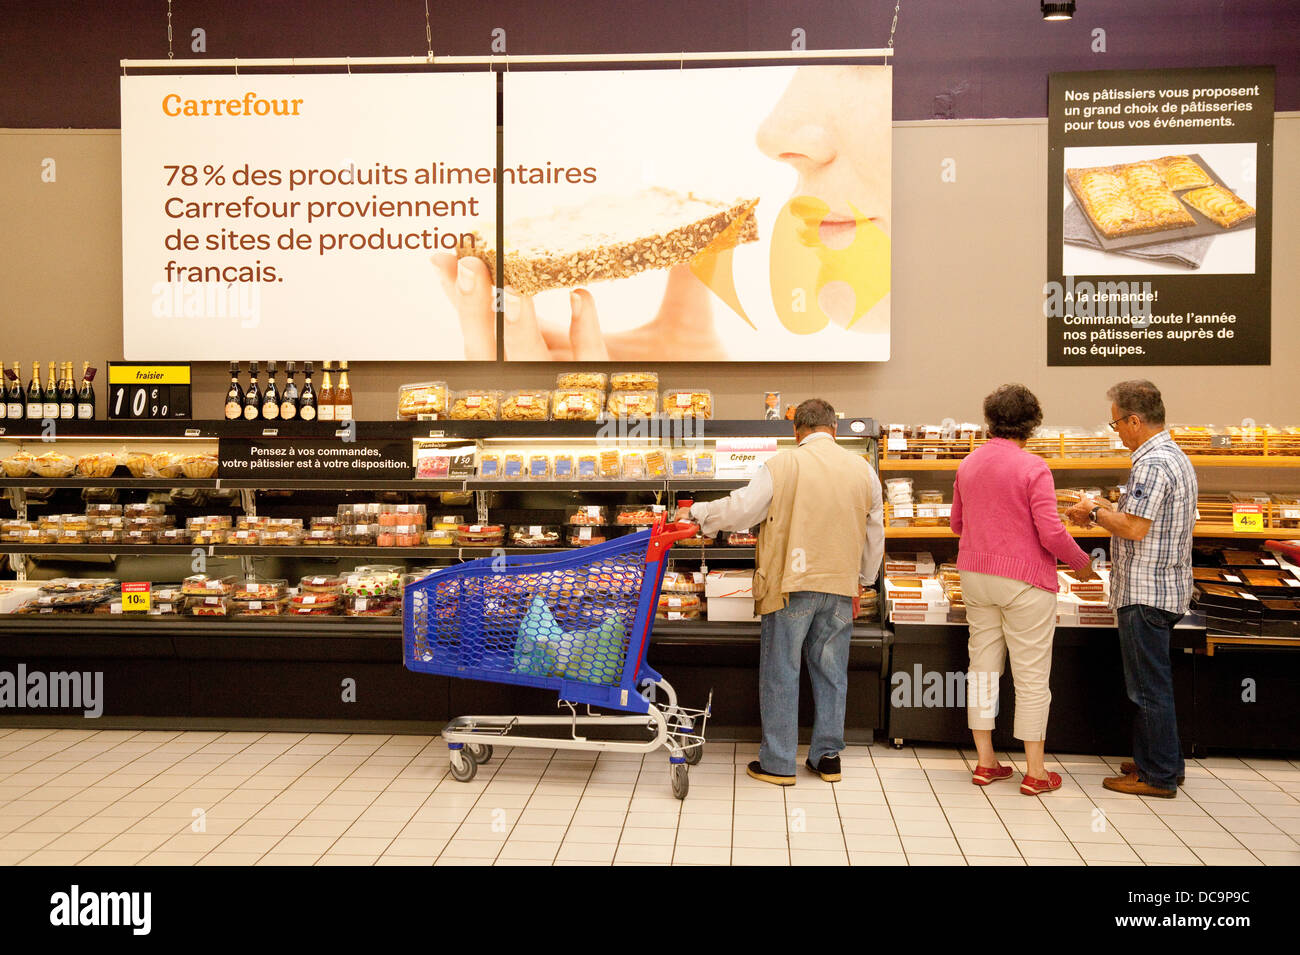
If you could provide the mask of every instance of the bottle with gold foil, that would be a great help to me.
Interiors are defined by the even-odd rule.
[[[7,403],[8,419],[18,420],[24,417],[25,411],[25,405],[21,379],[20,363],[15,361],[11,372],[7,372],[8,380]]]
[[[335,420],[342,421],[351,421],[353,417],[353,395],[348,376],[348,361],[340,361],[340,375],[335,394]]]
[[[93,381],[95,374],[95,370],[91,368],[89,362],[83,362],[83,372],[77,396],[77,419],[82,420],[94,420],[96,411],[96,402]]]
[[[43,418],[57,419],[59,411],[58,390],[55,375],[55,362],[51,360],[48,364],[48,374],[47,383],[43,398]]]
[[[322,421],[335,421],[335,392],[331,380],[331,362],[327,361],[323,363],[323,375],[321,387],[317,399],[317,405],[318,419]]]
[[[76,418],[76,393],[73,378],[73,362],[64,362],[60,393],[59,415],[61,419],[72,420]]]
[[[32,377],[27,388],[26,405],[26,418],[30,420],[40,420],[44,415],[44,395],[40,379],[40,362],[34,360]]]

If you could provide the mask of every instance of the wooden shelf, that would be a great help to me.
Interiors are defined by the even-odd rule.
[[[1205,641],[1206,647],[1206,656],[1214,656],[1216,647],[1230,646],[1235,647],[1257,648],[1261,647],[1274,648],[1300,649],[1300,639],[1281,637],[1262,637],[1242,635],[1207,634]]]

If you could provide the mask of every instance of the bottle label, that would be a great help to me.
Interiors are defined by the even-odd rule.
[[[311,406],[304,406],[301,410],[301,416],[303,420],[314,420],[316,417],[316,409]]]
[[[43,417],[54,419],[58,417],[59,407],[57,403],[45,403],[43,406]]]
[[[243,409],[241,403],[232,400],[225,405],[225,416],[227,420],[233,420],[241,417]]]
[[[0,404],[0,418],[8,418],[8,410],[10,406],[6,403],[4,404]]]
[[[88,403],[80,403],[77,408],[77,415],[78,419],[86,420],[93,418],[93,406]]]
[[[75,407],[73,403],[61,403],[59,409],[59,415],[61,418],[70,419],[75,417]]]
[[[297,409],[295,403],[291,400],[286,400],[281,404],[280,411],[281,418],[290,419],[296,417]]]
[[[334,407],[331,405],[320,405],[318,408],[318,415],[320,420],[325,421],[334,420]]]
[[[279,407],[277,403],[265,403],[262,408],[262,418],[269,420],[273,420],[279,418]]]
[[[336,405],[334,410],[335,412],[335,420],[342,421],[352,421],[352,405]]]
[[[28,404],[26,410],[26,418],[33,420],[38,420],[43,417],[43,405],[39,404]]]
[[[21,419],[24,415],[24,406],[20,403],[10,403],[8,406],[8,417],[12,419]]]
[[[248,420],[255,420],[258,415],[258,407],[255,405],[249,405],[244,408],[244,417]]]

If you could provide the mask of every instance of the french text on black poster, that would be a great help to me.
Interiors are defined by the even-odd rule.
[[[1047,274],[1043,294],[1048,366],[1193,365],[1270,364],[1273,66],[1196,69],[1057,73],[1049,76],[1049,132]]]
[[[223,438],[219,442],[218,454],[221,477],[305,480],[343,480],[354,478],[369,480],[409,480],[415,477],[409,442],[377,440],[306,440]]]

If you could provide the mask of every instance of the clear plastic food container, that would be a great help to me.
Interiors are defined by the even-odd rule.
[[[301,541],[304,546],[324,546],[336,543],[338,530],[334,526],[328,527],[315,527],[304,533]]]
[[[729,532],[727,538],[727,542],[728,546],[753,547],[757,545],[757,535],[751,531],[743,531],[741,532]]]
[[[713,452],[707,451],[698,451],[693,454],[692,461],[693,476],[708,477],[713,477],[715,472],[715,458]]]
[[[517,453],[505,453],[502,460],[502,471],[499,477],[509,480],[521,480],[525,477],[527,465],[524,455]]]
[[[395,616],[400,613],[401,603],[400,597],[387,595],[373,596],[345,595],[342,600],[342,608],[345,616]]]
[[[659,478],[668,476],[668,461],[667,454],[662,450],[654,449],[646,451],[644,456],[646,473],[648,477]]]
[[[86,515],[93,519],[115,516],[119,517],[123,516],[123,508],[121,504],[105,503],[93,503],[86,506]]]
[[[648,526],[653,525],[660,515],[666,514],[666,506],[661,504],[651,504],[647,505],[622,505],[618,506],[615,517],[615,523],[619,525]]]
[[[168,478],[179,478],[183,476],[182,455],[173,452],[163,451],[154,454],[150,461],[150,468],[155,476]]]
[[[239,579],[234,586],[232,596],[238,599],[248,600],[253,599],[273,599],[285,596],[288,589],[288,580],[281,578],[267,578],[253,576]]]
[[[666,416],[675,418],[690,417],[707,419],[712,418],[713,406],[711,391],[703,390],[668,390],[663,393],[662,411]]]
[[[133,503],[124,505],[122,509],[122,515],[127,518],[154,517],[163,517],[166,513],[166,505],[159,503]]]
[[[502,391],[487,389],[471,389],[471,390],[452,392],[447,417],[452,420],[498,420],[500,416]]]
[[[504,542],[505,529],[503,525],[462,525],[457,529],[455,541],[458,546],[499,546]]]
[[[438,382],[434,381],[399,385],[397,416],[401,420],[436,419],[447,414],[448,407],[448,390],[446,382]]]
[[[101,477],[106,478],[112,476],[119,463],[118,455],[109,452],[81,455],[76,462],[76,469],[78,476],[88,478]]]
[[[610,388],[614,391],[648,391],[657,393],[659,389],[659,378],[657,373],[644,371],[627,371],[610,374]]]
[[[235,546],[254,546],[262,544],[265,531],[261,528],[253,527],[243,527],[226,531],[224,543]]]
[[[644,453],[629,450],[623,454],[623,478],[627,480],[642,480],[646,478],[646,467]]]
[[[186,605],[189,614],[195,616],[227,616],[228,597],[223,595],[210,594],[203,596],[191,596],[187,598]]]
[[[501,418],[508,421],[545,421],[549,419],[550,391],[546,389],[526,389],[512,391],[507,394],[502,403]]]
[[[122,533],[122,540],[123,544],[137,545],[152,544],[157,542],[157,536],[162,530],[158,529],[137,527],[125,529]]]
[[[567,453],[559,453],[553,456],[553,475],[556,480],[570,480],[576,477],[575,455]]]
[[[606,479],[619,479],[622,475],[622,453],[617,449],[606,449],[600,451],[598,455],[598,477]]]
[[[690,452],[685,451],[669,451],[668,456],[668,473],[671,478],[685,478],[691,476],[691,467],[692,461]]]
[[[460,514],[442,514],[429,517],[429,524],[432,529],[454,531],[461,525],[465,523],[464,515]]]
[[[215,454],[207,453],[185,455],[180,461],[182,472],[186,478],[195,479],[208,479],[214,477],[218,468],[218,462]]]
[[[373,544],[379,532],[379,524],[354,524],[342,527],[337,535],[338,543],[344,545],[358,545],[363,546]]]
[[[189,517],[186,522],[186,527],[191,530],[216,529],[230,529],[233,525],[233,518],[229,515],[206,515],[202,516]]]
[[[289,604],[288,597],[259,597],[248,599],[233,598],[228,601],[228,615],[233,616],[283,616],[286,612]]]
[[[0,465],[7,477],[24,477],[33,473],[32,466],[36,459],[30,452],[19,451],[0,460]]]
[[[289,607],[295,611],[302,609],[333,612],[338,606],[340,602],[340,595],[336,593],[300,593],[289,597]]]
[[[604,391],[608,384],[608,379],[605,373],[585,371],[560,373],[556,380],[556,389],[591,389]]]
[[[422,525],[408,525],[386,526],[381,525],[376,540],[377,546],[392,547],[415,547],[420,546],[424,533]]]
[[[426,506],[422,504],[386,504],[381,506],[378,523],[383,527],[409,526],[414,525],[423,527],[426,522]]]
[[[338,593],[344,581],[344,577],[337,575],[311,575],[300,578],[299,590],[304,593]]]
[[[510,545],[517,547],[554,547],[560,543],[560,528],[555,525],[511,525],[509,533]]]
[[[166,528],[156,533],[156,541],[161,544],[178,545],[183,545],[191,543],[191,532],[185,528]]]
[[[434,529],[426,532],[424,540],[425,546],[436,547],[447,547],[454,546],[456,531],[451,529]]]
[[[605,506],[598,505],[580,505],[566,508],[566,514],[565,523],[569,525],[582,526],[602,526],[608,523],[608,512]]]
[[[612,417],[633,418],[648,418],[656,416],[658,408],[658,394],[654,391],[613,391],[608,395],[607,410]]]
[[[549,455],[543,454],[530,454],[528,460],[528,470],[527,475],[530,480],[549,480],[551,476],[551,460]]]
[[[566,542],[571,546],[587,546],[606,542],[609,538],[605,529],[587,526],[567,527]]]
[[[577,470],[576,477],[581,480],[590,480],[599,477],[599,456],[595,454],[578,454],[576,464]]]
[[[75,462],[71,457],[57,452],[48,452],[35,458],[31,463],[31,472],[38,476],[50,478],[62,478],[72,474],[75,468]]]
[[[553,420],[579,420],[594,421],[599,420],[605,403],[604,390],[576,388],[556,389],[552,394],[551,411]]]
[[[212,595],[225,596],[232,594],[238,578],[234,575],[222,576],[210,576],[206,574],[197,574],[186,578],[182,582],[182,591],[186,595],[208,596]]]

